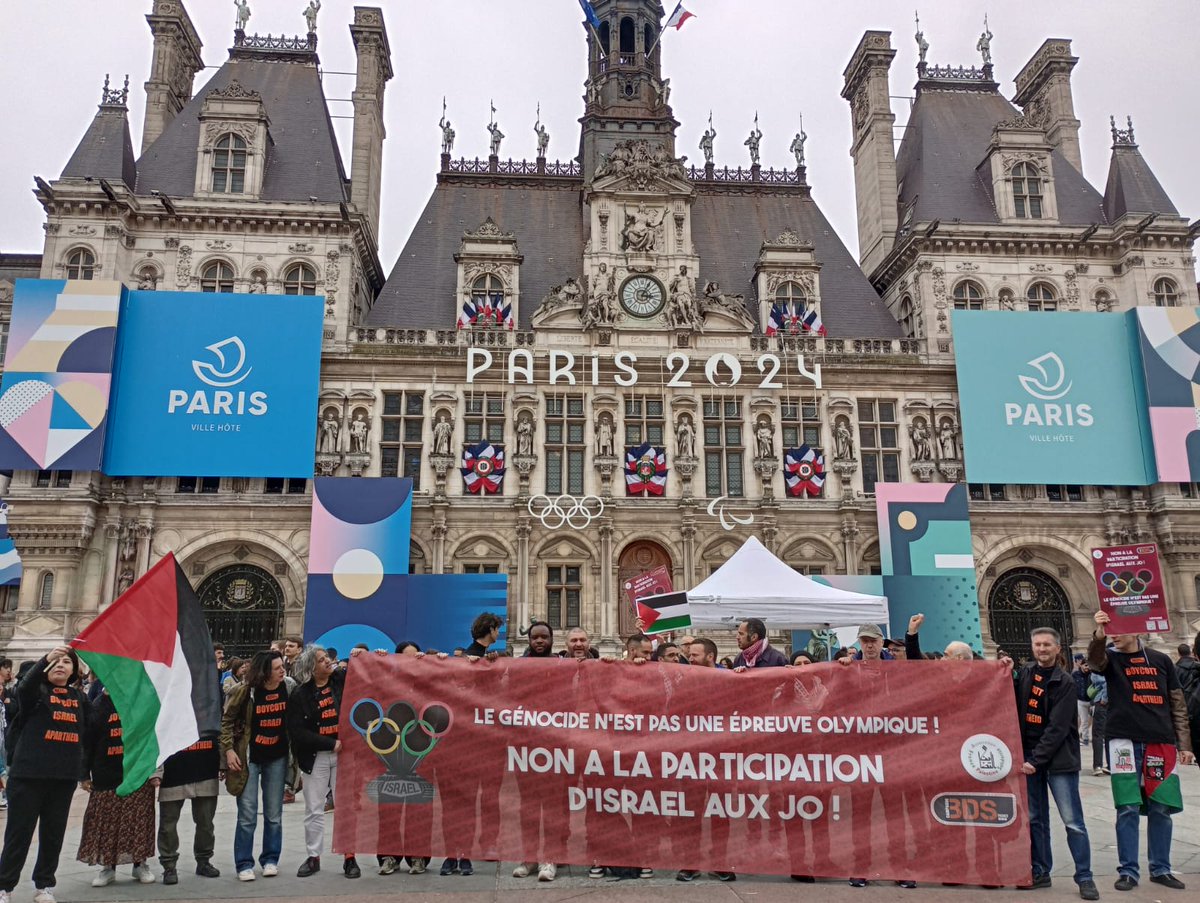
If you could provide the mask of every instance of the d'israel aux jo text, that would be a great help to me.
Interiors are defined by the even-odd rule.
[[[118,370],[106,448],[139,463],[66,470],[56,449],[86,441],[87,392],[50,391],[41,433],[28,415],[42,404],[15,394],[0,403],[11,446],[28,456],[2,491],[24,575],[0,595],[0,648],[29,659],[76,634],[170,551],[199,593],[214,640],[237,655],[305,632],[316,477],[411,479],[407,561],[358,564],[410,575],[496,575],[510,643],[532,619],[586,630],[605,653],[637,629],[625,582],[662,567],[676,590],[697,586],[753,536],[798,572],[827,581],[965,571],[982,654],[1028,657],[1030,628],[1051,625],[1081,649],[1097,606],[1094,548],[1155,544],[1171,628],[1152,642],[1176,644],[1200,628],[1200,450],[1193,387],[1197,233],[1157,179],[1125,112],[1086,131],[1112,143],[1107,178],[1085,177],[1072,91],[1077,45],[1051,37],[1002,85],[987,34],[951,64],[934,64],[919,30],[917,71],[896,71],[897,36],[875,29],[840,51],[854,185],[819,185],[826,195],[853,191],[857,204],[857,256],[814,201],[803,127],[770,140],[790,142],[785,169],[762,165],[752,103],[734,111],[684,129],[676,118],[667,77],[658,0],[594,0],[598,26],[581,21],[579,49],[588,58],[577,135],[553,136],[571,158],[552,159],[546,126],[519,143],[501,131],[502,109],[466,129],[449,101],[427,135],[442,146],[435,186],[395,261],[378,254],[382,181],[411,177],[384,141],[387,91],[443,93],[391,51],[388,34],[416,11],[356,6],[349,22],[320,21],[320,44],[353,44],[352,104],[336,107],[322,72],[316,21],[299,37],[253,34],[241,19],[220,67],[204,68],[204,43],[183,0],[152,0],[147,17],[153,48],[139,142],[132,140],[129,81],[105,83],[98,110],[62,170],[33,183],[45,217],[41,254],[0,254],[0,320],[12,369],[24,279],[53,283],[61,300],[103,281],[131,306],[236,294],[238,316],[212,335],[168,315],[159,339],[184,365],[140,423],[125,416],[139,374]],[[258,414],[285,413],[286,380],[267,391],[255,379],[304,357],[303,346],[256,341],[255,305],[312,303],[314,391],[300,406],[301,440],[268,451],[302,456],[303,468],[273,472],[177,455],[155,417],[190,418],[190,433],[238,441]],[[943,548],[931,514],[899,562],[897,538],[880,540],[877,486],[912,488],[912,499],[962,500],[970,542]],[[1087,345],[1092,335],[1128,356],[1105,369]],[[352,144],[339,147],[332,118],[352,112]],[[136,338],[122,305],[117,359]],[[454,623],[442,648],[469,643],[467,624]],[[536,157],[514,160],[507,147],[536,139]],[[65,357],[23,370],[72,370]],[[1111,390],[1108,368],[1137,385]]]

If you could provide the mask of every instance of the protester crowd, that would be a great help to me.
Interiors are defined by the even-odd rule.
[[[215,646],[215,672],[225,703],[219,737],[205,737],[171,757],[140,787],[119,795],[123,777],[122,720],[104,686],[84,673],[74,649],[61,645],[36,662],[23,662],[14,680],[12,660],[0,658],[0,804],[7,811],[0,871],[0,903],[7,903],[22,874],[36,830],[37,852],[33,871],[34,903],[51,903],[72,800],[78,787],[88,795],[77,859],[98,867],[93,887],[116,882],[118,866],[131,866],[133,879],[147,885],[159,880],[149,863],[157,851],[163,885],[179,883],[179,820],[186,801],[195,827],[192,855],[197,877],[218,878],[214,821],[221,784],[238,799],[233,851],[235,877],[243,882],[279,875],[282,846],[282,806],[303,794],[306,857],[295,873],[303,879],[320,871],[325,842],[325,813],[334,807],[343,688],[348,660],[372,651],[361,645],[339,662],[336,650],[308,645],[291,636],[246,659],[225,660],[223,647]],[[1176,661],[1132,635],[1105,636],[1108,614],[1099,610],[1086,654],[1075,654],[1070,672],[1059,634],[1049,626],[1031,631],[1032,659],[1018,668],[1003,651],[998,656],[1012,670],[1029,804],[1031,890],[1051,886],[1050,797],[1063,821],[1080,896],[1098,900],[1079,791],[1083,749],[1091,746],[1093,775],[1112,774],[1119,866],[1115,889],[1130,890],[1140,882],[1138,839],[1142,814],[1147,817],[1149,881],[1170,889],[1185,889],[1171,870],[1171,816],[1182,809],[1177,782],[1146,782],[1146,775],[1170,774],[1164,762],[1192,765],[1200,727],[1200,643],[1178,646]],[[623,655],[599,655],[585,630],[572,627],[558,652],[551,624],[532,622],[522,657],[715,668],[735,674],[763,667],[811,667],[815,654],[799,649],[789,659],[769,642],[766,624],[751,617],[737,626],[738,656],[718,660],[718,646],[709,638],[684,636],[676,641],[636,634],[625,642]],[[951,642],[941,654],[921,651],[922,614],[912,616],[904,639],[886,639],[875,624],[859,628],[856,648],[839,648],[832,657],[841,665],[929,658],[963,661],[981,657],[964,642]],[[402,641],[393,654],[494,659],[509,652],[493,649],[503,624],[500,616],[485,612],[471,626],[471,644],[444,654]],[[425,872],[429,858],[398,853],[377,856],[379,875],[393,874],[407,861],[409,874]],[[471,875],[474,868],[464,849],[448,849],[438,874]],[[652,877],[652,870],[628,866],[591,865],[589,877]],[[558,863],[518,862],[512,875],[554,881]],[[352,852],[340,862],[345,878],[358,879],[363,871]],[[899,872],[891,878],[902,888],[916,887],[912,878]],[[681,869],[675,878],[692,882],[700,872]],[[737,880],[733,871],[712,873],[720,881]],[[262,831],[258,857],[254,853],[261,809]],[[866,878],[850,878],[851,887],[866,886]]]

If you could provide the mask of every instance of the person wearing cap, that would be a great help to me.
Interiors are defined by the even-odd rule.
[[[906,644],[902,641],[894,638],[889,638],[884,640],[884,649],[891,653],[892,657],[898,660],[907,660]]]
[[[877,624],[864,624],[858,630],[859,652],[838,660],[844,667],[856,662],[894,661],[897,657],[885,647],[883,633]],[[895,798],[890,798],[883,788],[879,788],[884,810],[888,812],[908,812],[912,827],[915,846],[919,845],[922,831],[928,828],[918,823],[925,806],[923,799],[906,799],[907,794],[903,792]],[[904,864],[920,859],[920,853],[910,859],[907,854],[903,816],[898,819],[886,818],[884,824],[888,836],[889,858],[894,869],[902,869]],[[874,788],[851,786],[852,811],[866,813],[869,819],[873,806]],[[855,864],[865,866],[861,859],[871,853],[865,844],[855,847]],[[849,880],[850,887],[867,887],[867,878],[854,877]],[[895,884],[906,889],[916,888],[916,882],[909,879],[899,879]]]

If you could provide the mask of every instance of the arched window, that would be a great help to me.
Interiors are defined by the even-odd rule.
[[[46,572],[42,577],[39,589],[38,608],[43,610],[50,609],[52,605],[54,589],[54,576],[53,572]]]
[[[802,309],[807,306],[807,298],[800,284],[792,281],[785,281],[778,286],[775,296],[776,301],[780,303],[793,303],[797,305],[797,309]]]
[[[904,295],[899,302],[898,311],[898,316],[899,322],[906,337],[915,337],[916,331],[913,302],[909,295]]]
[[[1163,307],[1174,307],[1178,305],[1179,297],[1177,285],[1172,279],[1165,277],[1161,277],[1154,282],[1153,287],[1153,292],[1156,306]]]
[[[94,276],[95,264],[95,256],[90,250],[83,248],[72,251],[69,255],[67,261],[67,278],[75,280],[92,280]]]
[[[643,42],[643,52],[649,55],[651,48],[655,46],[655,33],[654,28],[649,24],[644,25]]]
[[[286,271],[284,279],[284,294],[289,295],[316,295],[317,273],[312,267],[305,264],[295,264]]]
[[[599,30],[600,42],[605,55],[609,54],[610,50],[610,23],[606,21],[601,23]]]
[[[634,20],[630,17],[625,17],[620,21],[619,36],[619,50],[622,55],[631,54],[635,53],[635,38],[636,30]]]
[[[1030,285],[1027,291],[1028,310],[1033,311],[1057,311],[1057,299],[1053,286],[1043,282],[1037,282]]]
[[[983,293],[978,284],[969,280],[964,280],[956,285],[953,291],[954,308],[960,310],[983,310]]]
[[[1012,168],[1012,185],[1015,215],[1019,218],[1036,219],[1042,217],[1042,180],[1038,168],[1030,163],[1020,163]]]
[[[246,142],[241,138],[231,133],[220,138],[214,146],[212,168],[212,191],[218,193],[240,194],[245,192]]]
[[[222,261],[214,261],[207,264],[202,270],[200,283],[202,292],[233,292],[234,286],[234,272],[230,265]]]
[[[472,301],[477,314],[476,327],[500,326],[500,309],[503,303],[504,295],[504,287],[498,276],[489,273],[478,278],[473,284],[471,294]]]

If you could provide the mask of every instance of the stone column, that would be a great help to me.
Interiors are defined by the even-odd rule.
[[[448,529],[446,522],[446,514],[444,508],[434,508],[434,521],[431,531],[433,536],[432,553],[432,573],[437,574],[445,573],[444,565],[445,559],[445,540]]]
[[[104,535],[105,539],[104,556],[105,567],[100,600],[100,608],[104,608],[114,600],[118,570],[118,560],[120,541],[120,524],[119,515],[110,509],[109,517],[104,526]]]
[[[859,530],[854,512],[844,512],[841,528],[841,533],[843,540],[847,575],[858,573],[857,540]]]
[[[600,548],[600,585],[599,589],[601,618],[601,637],[612,637],[616,631],[614,620],[616,613],[616,603],[613,587],[616,581],[616,563],[613,557],[613,523],[611,517],[602,517],[600,523],[599,532],[601,537]]]
[[[696,585],[696,569],[695,538],[697,530],[694,517],[694,510],[685,510],[681,527],[683,557],[682,568],[682,575],[686,589]]]
[[[527,516],[519,516],[516,529],[517,539],[517,558],[516,581],[518,623],[527,624],[530,616],[530,609],[529,600],[530,596],[529,555],[530,551],[529,542],[532,530],[531,519]]]
[[[153,532],[153,521],[138,522],[136,528],[137,542],[136,575],[141,576],[149,568],[150,550],[150,542]]]

